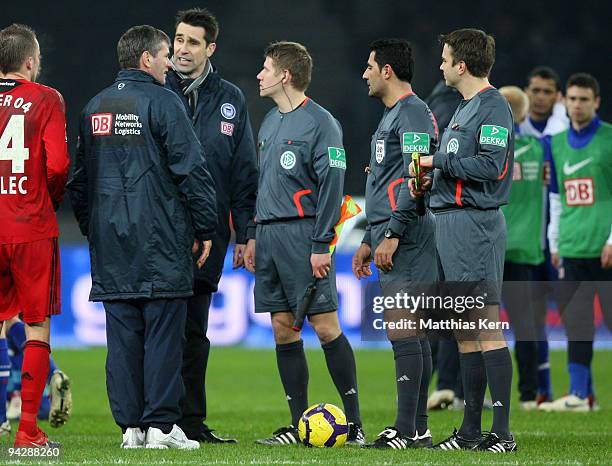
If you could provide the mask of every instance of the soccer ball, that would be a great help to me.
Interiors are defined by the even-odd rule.
[[[347,439],[348,431],[348,427],[346,417],[342,410],[336,406],[328,403],[319,403],[308,408],[302,415],[299,421],[298,428],[299,437],[303,444],[310,447],[330,447],[334,448],[343,446]]]

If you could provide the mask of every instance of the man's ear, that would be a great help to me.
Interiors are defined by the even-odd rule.
[[[35,64],[35,62],[34,57],[28,57],[25,61],[26,68],[27,70],[31,70],[34,68]]]
[[[152,57],[149,51],[144,51],[141,55],[139,62],[141,71],[142,70],[146,71],[150,66],[150,62]]]
[[[389,79],[393,76],[394,72],[392,68],[389,64],[385,64],[383,68],[383,79]]]
[[[208,45],[206,48],[206,54],[208,58],[211,58],[216,50],[216,44],[217,43],[213,42],[209,44]]]
[[[458,73],[461,75],[465,74],[467,71],[467,67],[464,61],[459,61]]]

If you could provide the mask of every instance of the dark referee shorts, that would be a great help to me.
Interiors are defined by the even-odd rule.
[[[295,312],[313,278],[312,269],[310,262],[314,218],[305,218],[291,221],[257,225],[256,236],[255,312],[258,313],[288,311]],[[335,256],[333,254],[330,271],[326,278],[317,280],[317,289],[309,310],[308,315],[338,310],[338,301],[336,282]]]
[[[501,209],[481,210],[470,208],[463,208],[439,212],[435,212],[436,236],[436,242],[439,261],[439,273],[441,281],[452,282],[465,282],[474,284],[479,293],[487,293],[484,300],[486,304],[499,304],[501,300],[501,293],[506,242],[506,222]]]
[[[438,268],[436,255],[435,232],[435,222],[433,214],[427,210],[426,216],[418,217],[416,224],[411,224],[400,239],[398,248],[393,257],[393,268],[390,272],[378,271],[379,281],[384,294],[394,294],[400,291],[407,292],[411,284],[421,286],[435,283],[438,278]],[[384,238],[384,232],[387,227],[388,221],[371,227],[372,256]]]

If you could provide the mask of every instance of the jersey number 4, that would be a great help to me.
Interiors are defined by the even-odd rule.
[[[4,160],[12,162],[12,173],[17,174],[22,174],[25,170],[25,160],[29,160],[29,149],[25,147],[24,140],[25,115],[13,115],[9,120],[4,130],[0,136],[0,161]]]

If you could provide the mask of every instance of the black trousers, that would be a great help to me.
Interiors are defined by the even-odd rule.
[[[182,343],[184,333],[187,299],[165,299],[153,300],[135,299],[120,301],[107,301],[103,303],[106,313],[107,351],[106,368],[107,389],[111,410],[116,423],[124,430],[128,427],[155,428],[168,429],[180,419],[180,401],[184,393],[180,362],[183,356]]]
[[[544,330],[539,328],[541,325],[540,320],[537,316],[532,301],[532,291],[530,281],[532,266],[506,261],[504,265],[504,282],[502,296],[515,337],[515,356],[518,368],[518,385],[521,401],[532,401],[536,400],[538,388],[538,350],[537,343]]]
[[[454,338],[450,339],[442,338],[438,340],[437,362],[438,374],[437,390],[449,389],[454,391],[456,397],[463,398],[463,387],[461,379],[459,360],[459,353],[457,343]]]
[[[563,312],[565,305],[563,293],[563,285],[558,277],[558,273],[550,263],[550,253],[545,249],[545,263],[534,266],[529,266],[529,273],[531,284],[531,305],[538,325],[542,332],[538,339],[545,342],[547,339],[545,332],[547,313],[548,315],[548,299],[553,300],[556,304],[559,312]]]
[[[187,316],[184,330],[185,340],[182,364],[182,377],[185,388],[185,395],[181,403],[182,417],[178,424],[184,430],[188,437],[196,437],[203,428],[203,422],[206,418],[207,414],[205,380],[207,365],[210,349],[210,341],[206,336],[208,325],[209,310],[211,302],[212,294],[208,293],[193,296],[187,302]]]
[[[603,269],[599,258],[587,259],[577,259],[563,258],[563,265],[565,270],[564,289],[566,305],[562,316],[569,342],[580,341],[592,342],[594,337],[593,302],[596,292],[598,296],[602,311],[604,322],[608,328],[612,330],[612,269]]]

